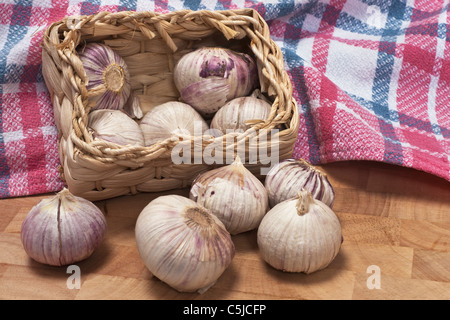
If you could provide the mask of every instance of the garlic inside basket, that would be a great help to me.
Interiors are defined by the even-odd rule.
[[[292,96],[292,86],[285,70],[281,51],[271,39],[268,26],[255,10],[249,9],[220,11],[177,11],[166,14],[150,12],[126,12],[110,13],[104,12],[91,16],[81,17],[77,26],[68,24],[69,18],[56,22],[46,30],[43,49],[43,70],[44,78],[51,94],[55,112],[55,118],[60,134],[59,144],[62,176],[75,194],[83,194],[88,198],[101,198],[144,191],[162,191],[189,185],[198,173],[234,160],[235,155],[239,152],[244,163],[257,172],[261,166],[271,165],[261,160],[262,148],[269,155],[276,139],[276,158],[283,159],[290,157],[297,136],[299,123],[297,105]],[[150,110],[164,103],[180,101],[180,91],[175,87],[174,70],[178,62],[184,55],[203,47],[221,47],[245,54],[254,59],[257,71],[257,82],[255,88],[272,107],[266,119],[254,119],[248,123],[249,130],[220,135],[212,132],[197,135],[181,130],[177,135],[165,138],[148,146],[125,145],[94,138],[88,127],[89,112],[95,110],[97,101],[93,98],[102,89],[109,89],[113,94],[104,99],[103,107],[111,106],[115,94],[126,94],[129,85],[129,95],[122,98],[122,107],[138,124]],[[100,44],[112,49],[123,60],[126,67],[110,67],[105,74],[117,85],[89,87],[89,78],[78,53],[90,44]],[[204,117],[209,126],[213,116]],[[259,135],[262,129],[266,129],[265,136]],[[121,78],[128,73],[129,79]]]

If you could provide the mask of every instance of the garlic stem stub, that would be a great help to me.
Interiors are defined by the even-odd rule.
[[[227,132],[246,131],[249,127],[246,121],[255,120],[266,120],[270,113],[272,107],[267,101],[250,96],[245,97],[241,97],[233,99],[225,104],[222,108],[220,108],[214,116],[211,122],[210,128],[219,130],[224,134],[229,133]]]
[[[230,264],[235,254],[235,247],[230,235],[218,218],[213,215],[209,211],[188,198],[177,195],[168,195],[159,197],[153,200],[142,210],[136,222],[135,232],[137,247],[143,262],[153,275],[173,288],[181,292],[196,292],[203,293],[216,283],[218,279]]]
[[[236,157],[235,161],[231,164],[208,171],[201,174],[194,180],[190,192],[190,198],[211,211],[215,215],[222,221],[228,231],[233,235],[252,230],[257,228],[266,213],[268,209],[268,196],[263,184],[244,166],[239,157]]]
[[[172,137],[193,136],[201,136],[205,131],[209,129],[209,126],[197,111],[189,105],[178,101],[169,101],[150,109],[143,117],[140,122],[140,126],[144,136],[145,146],[149,146]]]
[[[335,258],[340,251],[342,236],[340,221],[332,209],[322,202],[313,198],[309,191],[302,189],[296,198],[283,201],[271,209],[264,217],[258,229],[257,236],[257,242],[262,258],[270,265],[276,269],[288,272],[302,272],[308,274],[326,268]]]
[[[230,49],[218,47],[202,47],[186,54],[179,60],[174,69],[174,77],[175,85],[180,93],[182,101],[192,106],[205,118],[209,118],[228,101],[237,97],[246,96],[256,87],[257,81],[257,73],[256,64],[252,58],[246,54],[234,51]]]
[[[88,80],[86,86],[89,96],[89,105],[94,109],[110,109],[117,110],[122,109],[130,97],[131,91],[130,77],[127,66],[121,56],[111,48],[103,44],[97,43],[90,43],[79,50],[79,57],[83,65]]]
[[[285,200],[295,198],[300,190],[304,188],[311,192],[312,196],[316,199],[320,200],[326,204],[331,208],[334,202],[335,194],[333,187],[327,178],[326,174],[303,159],[286,159],[274,165],[265,178],[265,186],[268,192],[270,206],[273,207],[277,204]]]
[[[125,146],[144,146],[144,137],[141,129],[138,123],[131,118],[121,110],[113,110],[104,109],[100,110],[94,110],[89,113],[88,118],[88,128],[91,132],[94,140],[99,139]]]
[[[87,259],[101,243],[105,237],[107,224],[104,216],[100,209],[91,202],[83,198],[75,196],[66,189],[64,189],[54,196],[42,200],[30,210],[23,223],[21,229],[21,241],[26,252],[31,258],[40,263],[55,266],[62,266],[72,264]]]

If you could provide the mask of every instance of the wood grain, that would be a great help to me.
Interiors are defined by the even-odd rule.
[[[108,228],[106,239],[90,258],[77,264],[81,271],[81,289],[69,289],[67,285],[68,273],[65,267],[52,267],[39,264],[28,257],[23,249],[20,238],[20,227],[29,210],[42,199],[50,195],[42,195],[0,200],[0,299],[192,299],[200,300],[207,299],[271,299],[275,300],[294,299],[382,300],[403,299],[450,299],[450,182],[426,173],[402,167],[372,162],[355,162],[333,163],[321,166],[328,176],[336,191],[334,210],[341,221],[344,239],[341,251],[328,268],[309,275],[285,273],[273,269],[261,259],[258,250],[255,231],[233,236],[237,252],[230,266],[219,279],[215,285],[203,294],[177,292],[151,275],[142,262],[135,244],[134,228],[137,217],[148,202],[160,195],[173,193],[188,195],[187,189],[155,194],[147,193],[95,202],[107,216]],[[370,288],[371,266],[378,266],[380,288]]]

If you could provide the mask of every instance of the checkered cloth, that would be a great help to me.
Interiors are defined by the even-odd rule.
[[[112,12],[125,10],[165,12],[182,9],[201,9],[216,10],[249,7],[256,9],[269,24],[272,37],[282,49],[300,111],[300,131],[293,152],[294,157],[302,157],[315,164],[344,160],[373,160],[415,168],[450,180],[450,52],[449,5],[445,0],[333,0],[313,1],[272,0],[259,2],[255,0],[94,0],[90,1],[64,0],[3,0],[0,6],[0,198],[37,194],[60,190],[64,185],[58,174],[57,135],[49,95],[42,78],[40,44],[45,26],[68,15],[87,15],[102,11]]]

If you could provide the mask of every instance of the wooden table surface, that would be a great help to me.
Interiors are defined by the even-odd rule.
[[[320,166],[327,174],[336,191],[334,210],[341,221],[344,239],[341,251],[328,268],[309,275],[284,273],[273,269],[262,260],[258,252],[255,231],[233,236],[237,252],[230,266],[219,279],[215,285],[203,294],[191,293],[179,293],[152,276],[141,261],[135,244],[134,229],[136,219],[143,207],[159,194],[140,194],[96,202],[106,215],[108,228],[105,240],[90,258],[78,264],[81,276],[81,288],[69,288],[67,282],[72,273],[65,267],[51,267],[40,264],[30,259],[24,251],[20,239],[20,230],[22,222],[31,208],[47,195],[34,196],[0,200],[0,299],[215,299],[255,299],[287,300],[298,299],[371,299],[450,299],[450,182],[417,170],[397,166],[372,162],[339,162]],[[188,189],[168,192],[188,195]]]

